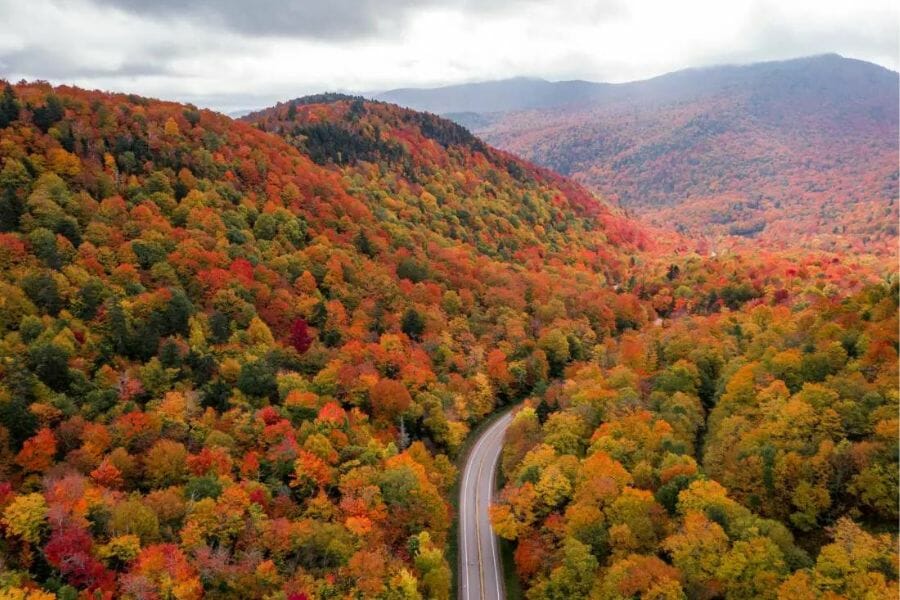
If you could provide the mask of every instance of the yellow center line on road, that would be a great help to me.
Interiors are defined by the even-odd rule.
[[[478,562],[481,596],[483,600],[487,598],[485,586],[485,581],[483,559],[481,530],[480,525],[480,506],[479,502],[480,492],[480,487],[479,482],[481,481],[486,458],[486,454],[481,454],[478,458],[478,469],[476,477],[475,492],[475,527],[476,541],[478,549]],[[497,437],[503,437],[505,433],[505,424],[506,416],[497,421],[484,437],[485,444],[488,448]],[[499,573],[495,573],[495,577],[497,581],[498,592],[497,596],[499,599]],[[496,557],[492,544],[492,555],[494,559],[494,567],[496,572]],[[493,491],[493,480],[489,488]],[[489,538],[493,543],[493,538]],[[493,536],[492,530],[490,535]]]
[[[492,558],[493,568],[495,575],[496,598],[499,600],[502,598],[500,582],[500,568],[497,556],[497,546],[491,523],[491,530],[490,543]],[[494,489],[496,466],[503,448],[503,441],[509,420],[506,415],[500,420],[508,422],[500,429],[500,446],[497,453],[494,455],[489,468],[491,472],[491,477],[490,490],[492,499]]]
[[[480,588],[481,592],[481,599],[485,598],[484,574],[483,563],[479,513],[480,509],[479,496],[480,483],[484,462],[484,456],[480,455],[479,466],[476,477],[475,490],[475,529],[477,549]],[[484,439],[489,439],[491,431]]]

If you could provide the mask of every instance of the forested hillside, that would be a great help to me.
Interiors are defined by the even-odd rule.
[[[489,147],[460,126],[431,115],[333,94],[288,102],[238,121],[189,105],[35,83],[4,87],[0,105],[0,598],[449,598],[448,534],[453,517],[448,496],[457,475],[453,462],[470,429],[498,406],[526,400],[535,408],[521,411],[503,463],[510,489],[495,515],[502,535],[517,540],[516,564],[534,598],[629,597],[656,586],[671,597],[698,593],[738,598],[775,593],[892,593],[897,577],[892,521],[896,515],[896,449],[897,287],[853,258],[813,252],[698,255],[690,243],[662,240],[568,180]]]
[[[398,109],[349,101],[305,105],[301,150],[250,125],[189,106],[32,83],[4,89],[2,101],[2,230],[2,370],[0,374],[0,434],[4,586],[39,586],[67,598],[87,589],[118,597],[317,597],[346,594],[447,597],[451,575],[443,554],[451,518],[446,493],[456,476],[451,460],[471,426],[496,406],[545,383],[549,366],[543,347],[560,337],[584,349],[627,324],[648,322],[651,310],[612,287],[626,279],[627,254],[645,244],[641,231],[576,186],[490,149],[454,124]],[[346,116],[367,134],[349,131],[340,124]]]

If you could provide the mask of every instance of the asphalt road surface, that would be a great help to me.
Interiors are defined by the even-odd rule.
[[[502,568],[497,541],[490,524],[488,511],[495,488],[496,470],[506,430],[512,419],[512,413],[508,412],[493,423],[480,435],[468,457],[463,473],[460,488],[459,547],[460,564],[459,597],[463,600],[498,600],[505,597]]]

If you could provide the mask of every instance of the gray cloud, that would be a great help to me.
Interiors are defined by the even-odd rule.
[[[747,20],[739,48],[721,53],[715,57],[715,62],[749,62],[833,52],[838,51],[849,56],[879,57],[884,61],[896,60],[900,47],[900,35],[896,15],[886,11],[881,19],[871,19],[865,26],[845,27],[833,22],[819,23],[813,20],[803,23],[793,23],[779,16],[778,5],[767,2],[757,6]]]
[[[243,0],[95,0],[100,4],[112,7],[130,13],[165,20],[187,19],[207,25],[219,25],[244,35],[263,37],[273,36],[333,40],[364,38],[378,35],[389,36],[398,34],[413,13],[437,6],[454,8],[475,12],[493,13],[516,9],[540,0],[301,0],[292,2],[283,0],[257,0],[250,2]],[[603,0],[597,3],[598,7],[618,5],[620,0]]]
[[[686,67],[789,58],[827,52],[868,60],[895,69],[900,65],[896,24],[900,13],[895,0],[795,0],[785,3],[774,0],[692,0],[678,4],[665,0],[299,0],[0,0],[0,78],[35,79],[182,100],[226,111],[270,105],[276,101],[325,90],[381,90],[402,87],[424,87],[531,75],[551,80],[623,81],[645,78]]]
[[[151,51],[143,55],[137,60],[125,58],[114,64],[104,65],[85,61],[71,54],[38,47],[27,47],[0,52],[0,73],[37,74],[42,78],[51,79],[94,78],[164,76],[178,76],[168,61],[176,55],[174,51],[154,55]]]

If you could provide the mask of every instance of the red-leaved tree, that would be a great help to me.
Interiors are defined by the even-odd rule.
[[[291,327],[289,342],[300,355],[304,354],[310,347],[313,341],[310,335],[307,322],[303,318],[298,318],[293,323]]]

